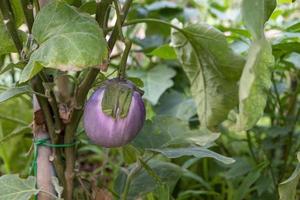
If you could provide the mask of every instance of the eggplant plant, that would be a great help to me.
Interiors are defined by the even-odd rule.
[[[163,1],[143,0],[0,0],[0,200],[23,199],[50,200],[54,199],[81,200],[119,199],[124,200],[185,200],[233,200],[268,199],[295,200],[299,198],[300,159],[298,151],[300,146],[299,67],[299,13],[300,3],[290,0],[169,0]]]

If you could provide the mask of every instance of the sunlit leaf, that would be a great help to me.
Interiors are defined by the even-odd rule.
[[[191,83],[191,91],[196,104],[201,125],[211,128],[219,124],[226,119],[230,110],[237,106],[238,98],[237,99],[238,87],[237,83],[239,79],[244,64],[244,60],[241,57],[234,54],[227,43],[225,36],[218,30],[206,24],[194,24],[186,27],[180,32],[176,30],[173,30],[172,37],[172,43],[176,50],[178,58],[182,65]]]
[[[78,12],[75,8],[68,5],[62,1],[53,1],[43,8],[38,14],[34,22],[32,33],[39,46],[37,50],[33,52],[27,65],[22,73],[20,82],[24,82],[27,81],[40,71],[43,67],[59,69],[64,71],[81,70],[87,67],[92,67],[99,66],[106,57],[108,52],[106,43],[102,31],[96,21],[88,15]]]

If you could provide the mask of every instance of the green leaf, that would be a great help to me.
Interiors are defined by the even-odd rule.
[[[1,74],[5,73],[5,72],[9,71],[14,68],[18,68],[20,69],[24,67],[25,66],[25,62],[19,62],[17,63],[10,63],[5,66],[1,68],[0,73]]]
[[[91,17],[89,15],[78,12],[74,7],[70,6],[62,1],[53,1],[45,6],[38,14],[33,25],[32,33],[39,46],[37,50],[33,52],[27,65],[22,73],[20,82],[24,82],[30,79],[40,71],[42,67],[58,69],[65,71],[76,71],[81,70],[87,67],[92,67],[99,66],[106,57],[108,53],[106,41],[104,37],[101,29],[95,20]]]
[[[271,46],[267,40],[263,39],[253,43],[249,51],[247,60],[240,82],[239,100],[240,98],[239,112],[237,126],[237,130],[247,130],[253,127],[263,114],[267,99],[268,95],[268,91],[271,86],[271,68],[274,63],[274,59],[272,55],[272,50]]]
[[[187,121],[193,116],[197,114],[197,109],[194,100],[190,97],[188,97],[182,93],[179,92],[174,90],[170,90],[162,95],[159,105],[156,106],[155,111],[158,114],[164,116],[168,116],[177,118],[182,120]]]
[[[32,129],[30,127],[26,126],[18,128],[17,128],[8,135],[4,137],[0,138],[0,144],[4,143],[13,138],[17,136],[22,135],[27,133],[31,133],[32,131]]]
[[[15,52],[18,50],[15,47],[15,46],[12,39],[7,30],[6,25],[5,25],[2,17],[0,13],[0,44],[0,56],[4,54],[11,53],[11,52]]]
[[[39,192],[39,190],[35,188],[36,184],[36,178],[31,176],[26,179],[22,179],[17,176],[19,175],[5,175],[0,177],[0,200],[16,199],[21,200],[29,200],[31,197]]]
[[[299,182],[300,178],[300,165],[298,162],[298,164],[292,175],[286,180],[284,182],[280,183],[278,188],[279,192],[280,200],[296,200],[297,186]],[[299,152],[298,154],[298,161],[299,159]]]
[[[158,152],[169,158],[178,158],[184,156],[193,156],[197,158],[212,158],[217,160],[225,164],[231,164],[235,162],[235,160],[231,158],[227,157],[224,156],[209,150],[205,148],[199,147],[188,147],[184,148],[172,148],[152,149],[148,149],[155,152]]]
[[[20,87],[10,88],[5,91],[1,93],[0,94],[0,103],[5,101],[16,96],[29,92],[32,92],[32,90],[30,86],[24,86]]]
[[[242,5],[242,14],[243,20],[246,26],[247,27],[254,38],[259,39],[263,37],[264,35],[264,25],[271,15],[276,7],[276,0],[243,0]]]
[[[132,143],[135,147],[140,148],[146,149],[151,148],[159,148],[166,147],[172,145],[183,145],[190,144],[194,145],[205,146],[215,141],[220,135],[216,133],[212,133],[208,130],[204,128],[197,130],[190,130],[188,122],[180,120],[175,118],[163,116],[156,116],[153,121],[147,120],[145,123],[143,128],[136,138]]]
[[[177,58],[175,50],[167,44],[164,45],[159,47],[155,49],[151,52],[150,51],[149,55],[156,56],[163,59],[169,60],[173,60]]]
[[[235,194],[234,192],[234,197],[233,199],[237,200],[241,200],[245,199],[246,195],[250,193],[251,192],[251,188],[250,188],[258,179],[261,175],[260,171],[259,171],[256,170],[249,173],[248,174],[242,181],[242,182],[238,188],[237,187]]]
[[[226,119],[229,112],[232,109],[237,105],[238,100],[237,96],[238,92],[238,88],[237,84],[244,64],[244,60],[230,49],[225,37],[220,31],[206,24],[194,24],[186,27],[181,31],[173,30],[172,35],[172,43],[176,50],[178,58],[191,83],[191,92],[197,106],[198,115],[202,126],[205,126],[210,128],[216,126]]]
[[[152,176],[148,174],[148,173],[144,168],[138,172],[133,178],[131,182],[128,196],[126,200],[133,200],[143,196],[160,188],[160,186]],[[159,178],[163,184],[169,186],[171,192],[182,174],[181,168],[169,162],[165,162],[156,160],[150,160],[147,164],[152,170]],[[124,184],[127,176],[124,172],[119,175],[115,181],[115,189],[120,196],[124,188]]]
[[[160,97],[166,90],[172,86],[173,86],[173,81],[170,79],[176,75],[176,71],[170,68],[165,65],[158,65],[146,71],[144,70],[133,69],[129,71],[128,70],[128,75],[132,77],[136,77],[141,79],[143,81],[144,85],[143,89],[145,93],[143,97],[148,100],[151,104],[155,105],[157,104]]]

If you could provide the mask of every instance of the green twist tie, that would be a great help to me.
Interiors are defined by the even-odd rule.
[[[43,146],[55,148],[67,148],[72,147],[79,143],[78,140],[76,143],[76,141],[72,143],[68,144],[52,144],[47,142],[51,139],[49,138],[45,138],[43,139],[34,139],[33,141],[34,149],[33,162],[30,170],[30,174],[32,174],[32,170],[35,177],[37,176],[37,164],[38,152],[38,148],[39,146]],[[37,195],[35,195],[34,199],[37,200]]]

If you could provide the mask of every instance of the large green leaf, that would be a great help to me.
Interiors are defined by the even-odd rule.
[[[137,197],[142,197],[146,194],[150,192],[154,192],[155,190],[159,189],[159,185],[154,177],[150,175],[148,171],[143,168],[134,176],[130,185],[129,193],[127,199],[128,200],[133,200],[139,198]],[[152,160],[148,162],[148,165],[160,180],[164,184],[168,186],[172,190],[182,174],[181,168],[169,162],[165,162],[156,160]],[[124,186],[127,176],[124,172],[119,175],[115,181],[115,189],[120,196],[124,188]]]
[[[10,200],[14,199],[23,200],[29,200],[33,195],[38,193],[40,191],[35,188],[36,184],[36,178],[31,176],[26,179],[22,179],[17,176],[19,175],[5,175],[0,177],[0,200]]]
[[[247,130],[253,127],[262,115],[265,107],[268,95],[268,91],[271,85],[271,68],[274,62],[274,59],[272,55],[272,50],[271,46],[267,40],[263,39],[257,41],[253,43],[249,51],[248,56],[247,62],[244,69],[240,82],[239,98],[240,98],[239,112],[237,130]]]
[[[202,126],[213,127],[219,124],[226,119],[229,112],[232,109],[237,105],[238,99],[238,87],[237,83],[240,77],[244,63],[243,59],[232,51],[227,43],[225,36],[218,30],[206,24],[194,24],[186,27],[181,31],[173,30],[172,37],[172,43],[176,50],[178,58],[182,64],[185,71],[191,83],[191,91],[198,108],[198,115]]]
[[[253,35],[254,39],[249,51],[247,61],[240,80],[239,99],[239,115],[237,125],[237,130],[247,130],[253,127],[262,115],[266,104],[268,92],[271,86],[271,68],[274,63],[274,58],[272,54],[272,48],[270,44],[266,39],[264,33],[264,25],[272,13],[276,6],[276,0],[244,0],[242,6],[242,16],[247,27]]]
[[[245,24],[251,33],[254,38],[259,39],[263,37],[264,37],[263,31],[264,29],[264,25],[271,15],[276,7],[276,0],[243,0],[242,5],[242,12],[243,20]]]
[[[144,97],[154,105],[157,104],[160,97],[166,90],[172,86],[173,86],[173,81],[170,79],[176,75],[175,70],[166,66],[167,65],[158,65],[148,70],[141,70],[135,69],[128,71],[128,75],[132,77],[137,77],[141,79],[144,83],[144,85],[143,89],[145,92]]]
[[[80,70],[86,67],[94,67],[100,65],[107,55],[107,45],[101,29],[95,20],[88,15],[87,14],[79,13],[74,7],[70,6],[62,1],[53,1],[43,8],[39,13],[36,18],[33,26],[32,33],[39,46],[37,50],[33,52],[27,65],[22,73],[20,82],[24,82],[31,78],[40,71],[43,67],[59,69],[65,71]]]
[[[197,130],[190,130],[189,126],[187,122],[175,118],[164,116],[156,116],[153,121],[147,120],[142,130],[137,137],[133,142],[133,145],[136,147],[145,149],[154,148],[161,148],[166,147],[172,145],[184,145],[188,144],[204,146],[209,144],[215,141],[220,135],[216,133],[212,133],[208,130],[204,128]]]

